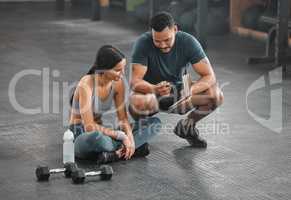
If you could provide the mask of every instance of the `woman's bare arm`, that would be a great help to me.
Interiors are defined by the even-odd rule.
[[[85,131],[88,133],[95,131],[98,131],[114,139],[116,139],[117,135],[117,133],[113,130],[96,123],[94,120],[92,108],[92,99],[93,89],[92,91],[93,85],[93,81],[91,76],[84,76],[80,81],[78,87],[79,96],[80,112]]]

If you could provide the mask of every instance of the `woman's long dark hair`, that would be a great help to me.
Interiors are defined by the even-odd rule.
[[[115,67],[121,60],[125,58],[125,56],[118,48],[114,47],[111,45],[104,45],[99,49],[94,63],[87,73],[87,75],[89,75],[97,73],[102,73],[107,70],[109,70]],[[70,105],[72,106],[74,94],[76,88],[75,88],[72,90],[72,94],[70,100]]]

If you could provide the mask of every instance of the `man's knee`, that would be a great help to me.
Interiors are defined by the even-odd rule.
[[[223,92],[219,89],[220,90],[219,93],[219,98],[217,104],[219,106],[223,104],[224,100],[224,96]]]
[[[141,94],[135,94],[131,95],[129,100],[130,100],[129,104],[132,109],[137,112],[140,111],[153,111],[157,110],[158,103],[156,98],[154,94],[149,94],[145,95]]]
[[[216,85],[210,88],[210,89],[206,91],[206,96],[207,94],[211,102],[210,105],[211,103],[210,107],[211,105],[214,109],[218,107],[223,103],[224,99],[223,93],[222,92],[220,88]]]
[[[145,104],[147,103],[143,101],[140,97],[140,95],[131,95],[129,99],[129,103],[130,107],[134,109],[135,110],[144,110],[146,106]]]
[[[217,87],[216,90],[215,95],[213,97],[213,104],[215,108],[216,108],[223,104],[224,98],[223,92],[222,92],[220,88]]]

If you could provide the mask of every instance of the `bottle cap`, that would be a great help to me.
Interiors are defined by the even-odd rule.
[[[73,132],[69,129],[67,129],[64,134],[63,136],[63,140],[65,141],[70,140],[74,140],[74,136]]]

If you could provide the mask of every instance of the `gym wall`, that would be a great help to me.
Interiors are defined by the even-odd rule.
[[[55,0],[0,0],[0,2],[55,2]],[[67,1],[71,1],[69,0],[64,0]]]

